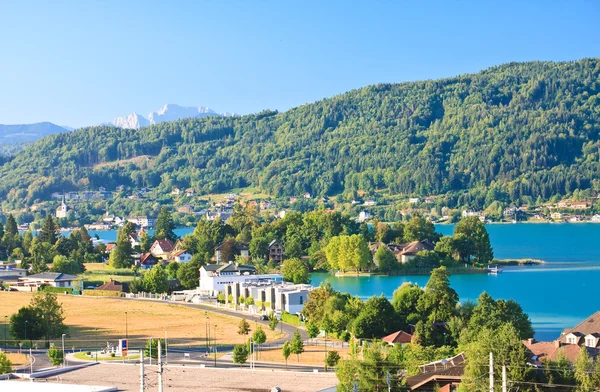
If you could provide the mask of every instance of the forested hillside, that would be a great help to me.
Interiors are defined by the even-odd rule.
[[[586,59],[567,63],[538,62],[506,64],[475,74],[439,80],[370,86],[280,113],[268,111],[241,117],[210,117],[157,124],[137,131],[106,127],[93,127],[47,137],[37,142],[0,167],[0,196],[15,205],[47,199],[51,192],[75,189],[92,189],[102,185],[109,189],[121,185],[164,188],[166,193],[174,186],[185,188],[192,187],[206,193],[253,185],[275,196],[296,195],[306,191],[320,196],[358,191],[426,195],[447,193],[458,204],[465,193],[472,196],[493,194],[494,198],[517,201],[524,196],[547,198],[568,194],[577,189],[600,189],[600,165],[600,59]]]

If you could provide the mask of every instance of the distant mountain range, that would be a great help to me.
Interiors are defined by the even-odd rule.
[[[0,124],[0,145],[23,143],[30,143],[45,136],[46,136],[58,133],[68,132],[73,130],[73,128],[67,127],[62,127],[49,122],[40,122],[42,123],[11,125],[4,125]]]
[[[166,104],[156,112],[149,113],[147,117],[145,117],[137,113],[133,113],[129,115],[117,118],[109,124],[118,127],[128,129],[139,129],[146,126],[164,122],[175,121],[184,118],[197,118],[209,116],[233,116],[236,114],[226,112],[218,113],[209,108],[201,106],[195,107],[185,107],[174,104]]]

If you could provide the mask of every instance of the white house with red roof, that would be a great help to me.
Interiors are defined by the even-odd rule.
[[[150,249],[150,253],[157,257],[164,257],[169,255],[173,251],[174,247],[173,242],[167,239],[160,240],[156,240],[152,245]]]

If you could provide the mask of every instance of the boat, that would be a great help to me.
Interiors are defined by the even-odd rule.
[[[498,274],[502,272],[504,270],[501,268],[496,267],[498,266],[490,267],[488,266],[488,273],[491,274]]]

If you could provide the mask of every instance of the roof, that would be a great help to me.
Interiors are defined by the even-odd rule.
[[[402,245],[403,250],[402,248],[401,254],[416,254],[421,251],[424,250],[432,250],[434,249],[434,245],[430,242],[428,240],[424,240],[422,241],[414,241],[410,243]]]
[[[181,255],[185,253],[188,253],[187,250],[183,249],[181,250],[176,251],[171,254],[171,257],[174,258]]]
[[[565,329],[559,339],[562,343],[566,343],[566,336],[570,333],[580,333],[584,336],[595,333],[600,333],[600,311],[598,311],[574,327],[570,329]]]
[[[415,390],[426,384],[434,381],[438,382],[443,381],[458,381],[462,380],[466,358],[463,352],[453,357],[436,361],[420,366],[421,373],[407,379],[407,384],[410,388],[410,390]]]
[[[411,343],[412,337],[412,335],[407,333],[403,331],[398,331],[382,338],[382,341],[392,344],[398,343],[401,344],[407,343]]]
[[[248,246],[246,244],[239,242],[235,241],[234,245],[237,249],[238,250],[248,250]],[[221,243],[215,247],[215,251],[217,251],[221,249],[224,243],[223,241],[222,243]]]
[[[279,246],[280,245],[277,240],[272,240],[269,244],[267,248],[270,248],[275,245]]]
[[[156,246],[156,245],[160,246],[161,249],[166,252],[169,252],[173,250],[174,246],[173,242],[168,239],[160,239],[162,240],[157,240],[153,243],[152,247]]]
[[[117,292],[129,292],[129,288],[128,283],[124,283],[116,281],[115,281],[111,279],[109,281],[100,286],[96,287],[96,290],[119,291]]]
[[[115,249],[116,245],[117,244],[111,243],[110,243],[106,245],[106,251],[109,252],[110,252]]]
[[[140,256],[140,263],[143,264],[151,264],[153,261],[153,264],[155,264],[159,261],[158,260],[152,253],[146,253]]]
[[[534,340],[525,340],[523,343],[527,350],[537,358],[532,358],[533,362],[538,362],[542,359],[546,359],[556,361],[561,353],[572,363],[574,363],[580,352],[582,347],[586,348],[590,357],[596,357],[600,351],[596,348],[581,346],[574,344],[557,344],[557,341],[551,342],[538,342]]]
[[[242,273],[247,272],[251,273],[251,274],[255,272],[255,267],[248,265],[241,265],[233,263],[229,263],[225,264],[209,264],[202,266],[206,271],[219,273],[224,272],[237,272]]]
[[[77,276],[60,273],[44,272],[45,273],[36,274],[21,278],[25,280],[37,280],[58,281],[71,281],[80,279]]]

